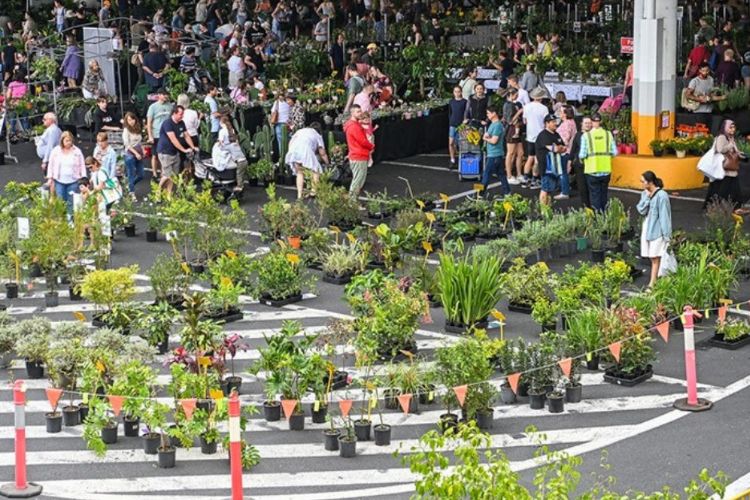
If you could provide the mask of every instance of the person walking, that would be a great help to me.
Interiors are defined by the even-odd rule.
[[[148,142],[155,148],[158,142],[161,126],[170,116],[173,105],[168,102],[168,94],[165,88],[161,88],[157,93],[157,101],[151,104],[148,108],[147,113],[146,126],[148,138]],[[152,176],[156,179],[158,170],[158,158],[156,153],[152,150],[151,161]]]
[[[641,177],[641,182],[644,188],[636,208],[639,213],[645,216],[642,227],[641,236],[641,257],[651,259],[651,269],[648,289],[654,286],[657,279],[662,256],[667,252],[672,233],[670,198],[665,191],[663,181],[651,171],[645,171]]]
[[[583,207],[591,208],[589,193],[584,171],[583,163],[579,157],[583,133],[584,134],[588,132],[592,129],[592,122],[590,117],[583,117],[581,124],[581,129],[577,132],[572,141],[569,152],[568,165],[568,170],[575,180],[576,187]]]
[[[617,147],[612,133],[601,127],[601,116],[597,113],[592,116],[592,130],[582,135],[579,157],[583,161],[585,178],[587,183],[592,208],[600,212],[605,210],[608,200],[608,188],[611,177],[612,163],[612,158],[617,155]]]
[[[570,196],[570,178],[571,168],[569,158],[571,148],[573,140],[577,133],[577,128],[574,117],[574,111],[572,107],[567,105],[562,108],[563,121],[559,124],[557,131],[560,136],[564,141],[566,148],[563,158],[563,166],[562,173],[560,177],[560,187],[561,193],[555,196],[556,200],[568,199]]]
[[[36,140],[36,149],[37,155],[41,160],[41,167],[43,172],[46,173],[50,155],[53,149],[60,144],[60,140],[62,132],[57,123],[57,117],[53,112],[44,113],[43,119],[43,123],[45,130],[41,136]]]
[[[193,144],[192,140],[187,132],[183,119],[184,110],[183,106],[175,105],[172,111],[170,118],[164,121],[161,127],[157,147],[157,153],[162,167],[161,178],[159,182],[159,188],[171,193],[173,186],[172,176],[176,174],[180,164],[180,153],[188,154],[194,151],[197,152],[199,148]]]
[[[489,124],[486,131],[483,136],[486,147],[487,158],[485,168],[482,177],[482,184],[486,193],[493,174],[497,175],[501,183],[503,196],[510,194],[510,188],[504,167],[504,143],[505,131],[496,107],[488,105],[486,114]]]
[[[316,152],[325,164],[330,164],[326,151],[324,142],[321,133],[321,128],[319,122],[314,122],[309,127],[303,128],[295,132],[289,144],[289,149],[285,157],[285,163],[295,171],[296,177],[297,198],[302,199],[303,195],[306,171],[311,173],[312,181],[310,196],[314,198],[322,171],[322,167]]]
[[[557,118],[554,114],[549,114],[544,119],[544,129],[538,135],[534,145],[537,164],[541,175],[541,187],[539,199],[541,205],[551,205],[551,199],[550,195],[558,189],[558,183],[562,184],[562,179],[563,172],[566,167],[564,155],[568,149],[558,131]]]
[[[449,138],[449,147],[450,165],[452,169],[455,166],[458,153],[457,149],[458,131],[458,127],[462,124],[467,105],[467,100],[463,98],[461,86],[456,85],[453,89],[453,97],[448,104]]]
[[[99,132],[96,136],[96,145],[92,154],[101,164],[103,169],[111,179],[117,178],[117,154],[114,149],[109,144],[107,132]]]
[[[503,105],[503,122],[505,129],[506,155],[505,162],[506,174],[509,185],[520,185],[523,168],[524,154],[523,142],[524,133],[522,116],[523,112],[523,107],[519,101],[517,89],[510,87],[507,90],[507,95],[506,100]]]
[[[350,108],[350,119],[345,123],[343,128],[346,136],[347,146],[349,151],[348,156],[353,176],[349,191],[350,195],[353,199],[357,198],[366,181],[369,158],[371,153],[374,149],[374,144],[368,139],[364,129],[359,121],[362,111],[358,105],[354,104]]]
[[[75,144],[74,138],[71,132],[66,131],[61,134],[60,143],[52,151],[50,155],[47,172],[47,184],[51,195],[57,196],[67,204],[68,215],[72,217],[73,209],[73,194],[78,192],[78,180],[86,177],[86,170],[83,153]]]
[[[535,88],[530,95],[533,101],[523,106],[523,120],[526,126],[526,140],[525,144],[527,159],[524,168],[524,176],[522,182],[522,186],[532,189],[541,189],[540,175],[543,173],[538,171],[535,176],[534,168],[536,164],[536,149],[535,145],[538,135],[545,127],[545,118],[549,113],[549,109],[541,102],[547,95],[541,88]]]
[[[716,137],[713,146],[717,154],[723,155],[724,159],[722,165],[725,176],[721,179],[715,179],[710,183],[703,207],[705,210],[709,204],[718,201],[723,200],[732,204],[735,211],[738,215],[746,215],[748,210],[741,208],[742,196],[739,180],[739,160],[741,155],[736,143],[736,134],[737,128],[734,121],[725,118],[721,125],[719,133]]]
[[[142,130],[140,121],[133,112],[129,111],[125,115],[123,125],[123,136],[124,162],[128,184],[129,192],[134,199],[135,185],[144,178],[144,153],[142,145]]]

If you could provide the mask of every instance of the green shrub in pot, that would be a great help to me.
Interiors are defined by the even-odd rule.
[[[440,255],[440,265],[437,272],[437,282],[442,304],[445,310],[446,319],[450,324],[470,326],[478,322],[484,321],[500,299],[503,291],[501,279],[500,261],[496,258],[491,258],[480,259],[475,256],[458,257],[444,253]]]
[[[465,337],[452,345],[439,348],[435,351],[437,377],[441,384],[448,388],[464,385],[469,385],[464,403],[464,408],[469,418],[473,418],[477,412],[491,408],[496,391],[487,381],[491,377],[493,370],[481,340],[475,337]],[[459,406],[454,391],[450,390],[441,397],[448,411]]]
[[[294,253],[287,253],[281,249],[275,249],[253,261],[252,269],[254,274],[250,289],[255,297],[265,296],[273,300],[282,300],[303,293],[304,289],[312,288],[313,280],[301,265],[299,256]]]

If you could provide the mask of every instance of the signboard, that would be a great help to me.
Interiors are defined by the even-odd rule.
[[[634,54],[634,42],[633,37],[620,37],[620,50],[621,54]]]
[[[606,22],[612,22],[613,18],[613,6],[610,4],[606,4],[604,7],[604,18]]]
[[[575,21],[573,24],[573,31],[576,33],[580,33],[582,30],[582,25],[580,21]]]
[[[665,129],[669,128],[670,126],[670,112],[668,111],[662,111],[660,115],[661,118],[660,123],[660,128]]]

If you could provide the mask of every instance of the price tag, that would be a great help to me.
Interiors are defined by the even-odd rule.
[[[320,408],[320,401],[316,400],[314,403],[313,407],[313,411],[318,412]]]
[[[103,216],[101,223],[102,221],[101,227],[102,235],[106,237],[111,237],[112,235],[111,218],[108,216]]]
[[[177,232],[175,231],[170,231],[165,234],[165,236],[167,241],[172,241],[172,240],[177,238]]]
[[[329,227],[332,232],[337,233],[337,234],[341,232],[340,228],[337,226],[333,225],[329,226]]]
[[[425,203],[421,200],[417,199],[416,202],[416,203],[420,209],[424,209],[425,207]]]
[[[436,221],[436,217],[435,216],[432,212],[429,212],[425,214],[425,215],[427,219],[430,223],[434,223]]]
[[[511,202],[505,201],[502,205],[504,210],[506,213],[514,211],[513,210],[513,206]]]
[[[79,193],[73,193],[73,209],[75,212],[80,211],[83,206],[83,196]]]
[[[287,259],[290,263],[295,264],[299,263],[299,262],[300,259],[298,255],[291,253],[289,253],[285,255]]]
[[[18,235],[18,239],[28,239],[30,235],[30,226],[29,219],[25,217],[18,217],[17,221]]]
[[[191,270],[189,266],[186,262],[182,262],[181,264],[181,268],[184,273],[186,274],[190,274]]]
[[[86,322],[86,318],[84,314],[82,312],[76,311],[77,312],[73,312],[73,316],[79,321],[82,322]]]
[[[434,401],[434,391],[430,391],[428,394],[428,401]]]
[[[579,21],[575,21],[573,24],[573,32],[578,33],[580,33],[582,30],[582,23]]]
[[[503,322],[506,318],[503,313],[502,313],[496,309],[493,309],[495,310],[491,311],[491,315],[497,320]]]
[[[450,198],[447,194],[441,193],[440,192],[439,197],[443,202],[447,204],[450,200]]]
[[[350,243],[353,244],[356,242],[356,238],[353,234],[349,233],[346,233],[346,235]]]
[[[431,243],[428,241],[423,241],[422,244],[423,249],[428,253],[431,253],[433,250]]]
[[[482,184],[476,183],[478,184],[474,184],[473,187],[474,191],[478,192],[482,192],[484,190],[484,186]]]
[[[372,396],[370,399],[370,408],[373,409],[377,406],[377,404],[378,400],[376,396]]]
[[[226,250],[225,254],[231,259],[235,259],[237,256],[237,255],[234,251],[230,250]]]
[[[210,396],[211,398],[218,401],[218,400],[222,400],[224,398],[224,394],[222,390],[220,389],[211,389],[209,390]]]

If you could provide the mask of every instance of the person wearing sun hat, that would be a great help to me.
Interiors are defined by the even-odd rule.
[[[593,209],[601,212],[605,210],[608,200],[608,188],[611,176],[612,166],[612,158],[617,155],[617,146],[612,133],[601,127],[602,116],[596,113],[591,116],[593,126],[592,130],[582,135],[579,156],[584,165],[584,173],[589,191],[590,201]]]
[[[366,46],[367,50],[361,57],[361,61],[369,66],[374,66],[376,56],[378,51],[378,47],[376,43],[370,43]]]

